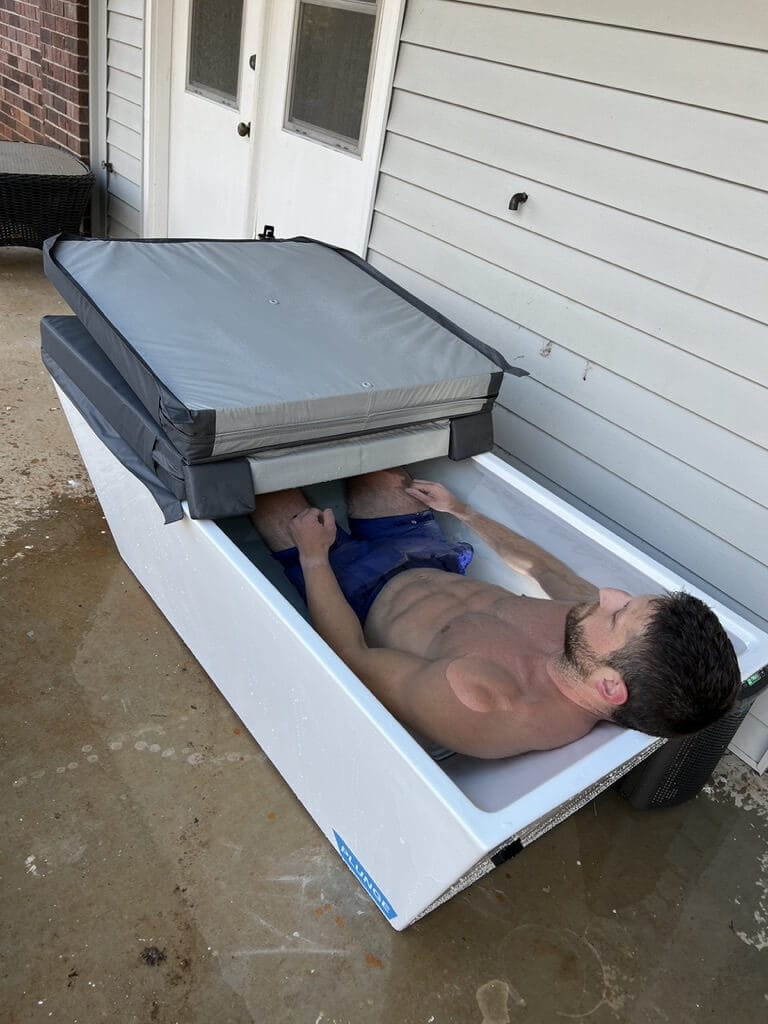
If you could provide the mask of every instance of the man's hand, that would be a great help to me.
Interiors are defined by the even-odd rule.
[[[439,483],[423,480],[414,480],[412,486],[405,488],[406,493],[422,502],[435,511],[448,513],[460,517],[468,512],[468,507],[457,499],[445,486]]]
[[[288,528],[292,538],[298,550],[302,564],[309,562],[328,562],[328,550],[336,540],[336,524],[334,515],[331,509],[308,508],[289,521]]]
[[[461,521],[490,546],[510,568],[520,575],[527,576],[536,581],[547,596],[557,600],[570,600],[574,601],[595,600],[598,594],[597,587],[580,577],[562,562],[536,544],[507,527],[483,515],[458,499],[443,484],[422,480],[414,480],[412,486],[405,488],[406,492],[435,511],[449,513]]]

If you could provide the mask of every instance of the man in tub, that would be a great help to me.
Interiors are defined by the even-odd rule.
[[[295,586],[306,598],[314,628],[393,714],[416,733],[450,750],[487,759],[558,747],[585,735],[598,721],[607,720],[654,735],[672,736],[702,729],[732,708],[741,680],[734,649],[714,613],[698,599],[683,593],[661,596],[634,596],[617,589],[597,589],[540,547],[462,503],[439,483],[411,479],[402,469],[353,477],[346,486],[351,535],[337,528],[332,511],[312,508],[299,489],[261,496],[253,522]],[[486,542],[512,569],[537,581],[549,600],[518,596],[501,587],[463,576],[474,554],[469,544],[445,540],[433,511],[454,515]]]

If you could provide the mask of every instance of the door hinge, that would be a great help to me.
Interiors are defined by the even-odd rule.
[[[257,235],[257,238],[263,240],[274,240],[275,236],[275,230],[273,225],[264,225],[263,231]]]
[[[100,166],[109,174],[114,173],[114,167],[111,161],[102,160]]]

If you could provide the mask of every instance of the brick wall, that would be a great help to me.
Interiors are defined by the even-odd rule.
[[[23,141],[50,144],[66,149],[82,159],[88,159],[88,0],[0,0],[0,139],[7,141]]]

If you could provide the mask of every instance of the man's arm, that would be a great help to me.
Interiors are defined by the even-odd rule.
[[[505,526],[483,515],[458,499],[441,484],[422,480],[414,480],[412,486],[405,491],[436,511],[448,513],[466,524],[498,554],[507,565],[515,571],[536,581],[551,599],[582,601],[596,600],[599,589],[579,576],[566,565],[538,545]]]
[[[335,523],[332,510],[309,509],[290,522],[289,529],[298,548],[313,627],[394,716],[423,736],[458,752],[486,758],[507,756],[537,747],[533,724],[526,708],[513,707],[503,693],[503,680],[495,678],[499,668],[475,658],[428,660],[400,650],[368,647],[359,622],[343,594],[328,559],[328,550],[335,537]]]

